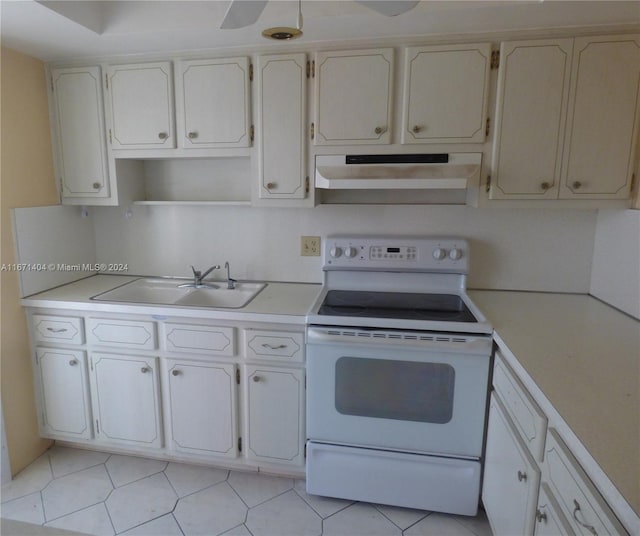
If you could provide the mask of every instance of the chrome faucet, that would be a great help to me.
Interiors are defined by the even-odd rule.
[[[207,269],[204,273],[199,270],[196,270],[194,266],[190,265],[192,270],[194,279],[193,283],[187,283],[179,285],[180,288],[186,288],[184,287],[193,288],[219,288],[219,286],[215,284],[211,283],[204,283],[204,279],[214,270],[221,268],[219,265],[214,265]]]
[[[230,289],[235,289],[235,285],[238,281],[230,277],[230,266],[228,261],[225,262],[225,267],[227,271],[227,288]]]

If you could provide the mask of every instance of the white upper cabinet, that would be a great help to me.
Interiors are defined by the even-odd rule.
[[[393,48],[317,53],[315,57],[315,127],[314,139],[316,145],[385,144],[390,144],[392,112]]]
[[[560,198],[575,198],[624,199],[629,198],[639,117],[640,89],[640,35],[606,36],[575,39],[570,95],[571,103],[568,114],[562,182],[560,193]]]
[[[179,145],[186,148],[248,147],[251,143],[250,96],[250,66],[248,57],[184,61],[179,64],[176,80],[176,112],[178,123]]]
[[[485,138],[491,59],[491,43],[462,45],[419,47],[410,47],[405,50],[404,90],[403,107],[403,122],[401,140],[403,144],[424,143],[483,142]]]
[[[96,66],[92,67],[52,69],[51,74],[54,144],[56,156],[57,170],[61,184],[63,203],[101,198],[109,198],[110,190],[105,134],[101,68]]]
[[[110,141],[112,149],[144,149],[175,148],[174,127],[173,82],[171,62],[113,65],[108,68],[107,97],[111,111],[111,122]]]
[[[503,43],[501,47],[496,116],[496,127],[490,193],[490,199],[628,199],[630,194],[636,146],[640,104],[640,35],[629,35],[514,42]]]
[[[565,120],[569,85],[572,45],[571,38],[543,41],[506,42],[501,45],[494,146],[492,180],[490,195],[491,199],[507,199],[511,198],[530,199],[557,198],[560,179]]]
[[[257,111],[259,176],[258,195],[259,199],[304,199],[306,195],[306,161],[305,157],[306,139],[306,54],[297,54],[260,56],[257,62],[257,78],[258,90]]]

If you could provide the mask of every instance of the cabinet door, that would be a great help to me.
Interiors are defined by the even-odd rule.
[[[255,365],[246,365],[244,374],[246,403],[245,411],[246,441],[246,454],[248,458],[261,462],[282,463],[298,466],[304,464],[304,442],[305,438],[304,419],[304,372],[300,369],[283,369]]]
[[[113,149],[138,149],[175,148],[175,137],[173,133],[173,87],[171,62],[109,66],[108,83],[107,88],[111,109],[112,126],[110,140]]]
[[[491,397],[486,449],[482,499],[492,529],[495,534],[532,534],[534,527],[535,511],[537,500],[540,472],[531,456],[522,442],[505,411],[494,392]]]
[[[63,199],[86,198],[108,198],[110,194],[105,134],[101,68],[97,67],[57,69],[51,70],[52,82],[52,104],[54,108],[54,145],[57,157],[57,171],[60,177]]]
[[[571,89],[562,184],[560,194],[561,198],[625,199],[629,197],[633,167],[639,117],[640,91],[640,35],[610,36],[575,39]]]
[[[121,443],[143,447],[162,447],[162,439],[160,414],[157,358],[149,357],[94,353],[91,356],[91,379],[92,401],[96,426],[96,437],[105,441]]]
[[[169,388],[171,435],[172,446],[177,450],[194,453],[212,454],[230,457],[237,457],[237,399],[235,373],[235,366],[231,364],[211,363],[190,363],[175,361],[168,361],[167,378],[166,383]]]
[[[539,41],[509,42],[501,44],[496,114],[496,123],[490,199],[548,199],[557,198],[560,179],[572,49],[572,39]]]
[[[306,54],[300,54],[260,56],[257,61],[258,93],[257,115],[259,158],[259,199],[279,199],[283,198],[302,199],[306,197],[305,125],[306,121]]]
[[[176,97],[181,147],[189,148],[247,147],[251,144],[250,127],[250,102],[249,59],[244,57],[226,59],[185,61],[180,64],[177,80]]]
[[[317,53],[315,61],[315,86],[316,98],[315,145],[366,144],[390,144],[393,67],[393,49],[380,49]]]
[[[36,352],[37,373],[40,392],[42,427],[44,432],[47,436],[88,439],[92,437],[88,384],[85,353],[81,351],[62,349],[38,348]]]
[[[574,536],[575,533],[569,524],[553,494],[546,483],[541,482],[536,513],[536,520],[534,534],[536,536]]]
[[[491,43],[454,46],[412,47],[405,50],[405,64],[402,144],[421,143],[483,142],[485,138],[491,57]]]

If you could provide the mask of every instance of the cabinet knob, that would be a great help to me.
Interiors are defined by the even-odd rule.
[[[150,370],[150,368],[148,367],[143,367],[140,369],[141,373],[148,373]]]
[[[418,133],[422,131],[423,129],[424,128],[418,125],[414,125],[412,129],[412,130],[414,133]]]
[[[387,128],[384,126],[379,126],[374,129],[375,133],[379,135],[385,132],[386,132]]]
[[[164,132],[160,132],[158,135],[158,138],[162,140],[166,140],[168,137],[168,133]]]
[[[256,383],[261,381],[261,377],[256,375],[255,374],[252,378],[255,383],[256,381]]]
[[[547,521],[547,517],[546,513],[541,511],[542,510],[538,509],[536,511],[536,518],[539,523],[542,523]]]
[[[93,188],[93,189],[98,190],[100,189],[102,185],[100,183],[96,182],[92,184]]]
[[[544,191],[546,191],[551,187],[551,183],[545,181],[540,184],[540,188]]]
[[[573,189],[575,189],[576,190],[581,188],[582,187],[582,183],[579,181],[574,181],[572,185]]]
[[[69,365],[72,366],[76,366],[78,364],[78,360],[74,359],[73,359],[69,361]]]
[[[525,472],[519,471],[517,473],[518,480],[522,482],[523,481],[525,481],[525,483],[527,479],[527,475]]]
[[[189,139],[194,139],[198,137],[198,133],[195,131],[191,131],[190,133],[189,131],[187,135]]]
[[[179,369],[175,369],[171,371],[173,376],[178,376],[182,374],[182,371],[178,370]]]
[[[277,187],[277,183],[273,182],[269,182],[266,184],[266,188],[269,190],[275,189]]]

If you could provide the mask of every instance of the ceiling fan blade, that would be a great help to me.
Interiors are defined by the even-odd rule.
[[[267,0],[232,0],[226,12],[222,23],[220,29],[236,29],[248,26],[257,22],[267,3]]]
[[[390,17],[402,14],[414,8],[419,2],[419,0],[355,0],[356,2],[365,6],[379,13]]]

